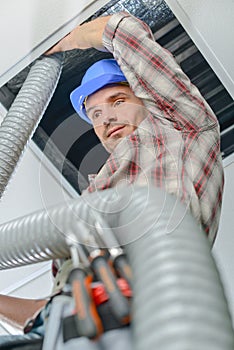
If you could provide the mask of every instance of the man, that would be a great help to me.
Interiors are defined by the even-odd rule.
[[[129,184],[136,182],[142,185],[150,183],[174,194],[189,207],[193,215],[206,233],[210,241],[214,241],[217,232],[220,214],[223,185],[223,171],[220,150],[220,137],[217,119],[197,89],[179,67],[170,53],[156,43],[150,30],[143,22],[126,13],[118,13],[111,16],[98,18],[75,29],[50,50],[46,54],[73,49],[81,49],[94,48],[111,52],[115,60],[106,60],[98,62],[88,70],[81,84],[71,95],[72,104],[81,117],[94,126],[95,132],[106,149],[110,152],[110,156],[96,177],[92,178],[89,186],[84,194],[116,186],[125,182]],[[32,313],[38,308],[32,301]]]
[[[170,53],[158,44],[146,24],[127,13],[119,13],[111,16],[103,17],[77,27],[49,51],[48,54],[77,48],[86,49],[91,47],[111,52],[118,65],[110,61],[100,61],[88,70],[80,86],[71,93],[71,101],[79,116],[93,125],[94,130],[104,146],[111,154],[106,163],[97,176],[93,178],[87,191],[91,192],[115,186],[122,182],[152,183],[175,195],[189,207],[193,215],[201,225],[212,243],[218,230],[223,186],[223,171],[220,150],[220,139],[218,122],[214,114],[197,89],[179,67]],[[116,77],[107,81],[111,65]]]

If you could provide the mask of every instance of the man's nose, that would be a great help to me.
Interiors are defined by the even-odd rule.
[[[103,125],[108,125],[112,122],[116,122],[117,121],[117,117],[115,113],[112,112],[114,111],[108,108],[105,112],[103,119]]]

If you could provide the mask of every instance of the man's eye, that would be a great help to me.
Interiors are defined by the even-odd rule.
[[[102,114],[101,111],[95,111],[92,115],[92,119],[94,119],[94,120],[99,118],[99,116],[100,118]]]
[[[124,99],[119,99],[115,101],[114,106],[118,106],[123,103],[124,103]]]

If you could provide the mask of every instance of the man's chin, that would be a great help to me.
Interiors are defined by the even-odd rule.
[[[102,143],[104,147],[108,153],[112,153],[116,147],[122,140],[125,137],[121,137],[117,138],[114,138],[104,143]]]

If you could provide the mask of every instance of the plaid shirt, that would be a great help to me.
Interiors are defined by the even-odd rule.
[[[212,243],[217,232],[220,214],[223,186],[223,171],[220,150],[220,138],[218,121],[211,109],[199,92],[180,68],[171,54],[156,42],[149,28],[145,23],[126,13],[122,12],[112,16],[105,29],[103,37],[104,46],[110,51],[118,62],[136,96],[142,99],[149,114],[141,123],[135,131],[120,142],[97,175],[92,177],[90,184],[85,193],[110,188],[124,182],[131,183],[147,184],[151,182],[156,186],[164,189],[168,192],[174,194],[189,207],[193,215],[198,221],[207,234]]]

